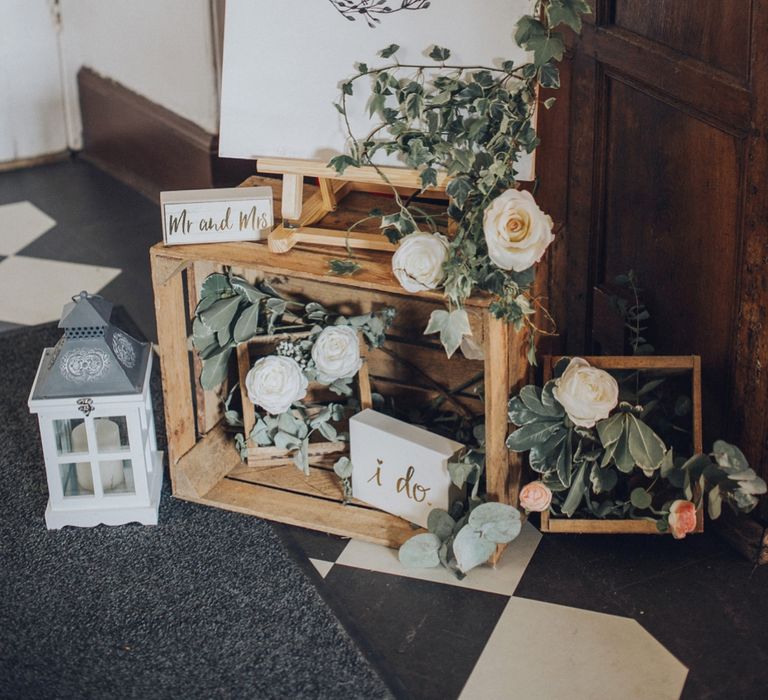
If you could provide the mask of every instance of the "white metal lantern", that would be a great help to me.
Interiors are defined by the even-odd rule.
[[[56,529],[66,525],[93,526],[101,523],[115,525],[138,521],[144,524],[156,524],[162,481],[162,453],[157,451],[154,420],[149,389],[152,360],[151,345],[136,340],[110,323],[112,304],[100,297],[83,292],[65,307],[59,327],[64,329],[64,336],[55,347],[44,350],[28,402],[30,411],[38,416],[49,490],[49,499],[45,516],[48,529]]]

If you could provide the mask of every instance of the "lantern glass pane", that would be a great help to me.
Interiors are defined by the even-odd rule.
[[[59,468],[63,494],[65,498],[89,496],[93,496],[93,482],[90,462],[81,462],[77,463],[66,463],[58,464]]]
[[[131,460],[107,460],[99,463],[103,492],[106,495],[122,495],[135,493],[134,478]]]
[[[130,450],[127,421],[125,416],[113,416],[108,418],[95,418],[94,425],[98,452],[103,453],[110,453]]]
[[[59,455],[63,455],[77,453],[85,453],[89,451],[87,437],[84,420],[79,418],[71,419],[58,419],[53,421],[57,450]]]

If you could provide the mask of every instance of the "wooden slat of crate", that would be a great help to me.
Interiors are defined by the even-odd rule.
[[[329,261],[340,256],[340,251],[299,246],[287,255],[273,255],[263,243],[230,243],[168,247],[158,243],[151,251],[160,343],[172,479],[176,496],[295,524],[396,546],[414,532],[403,520],[366,508],[355,508],[277,489],[225,478],[239,463],[239,457],[222,429],[215,428],[204,436],[197,434],[192,404],[190,358],[187,343],[188,324],[181,274],[196,264],[230,267],[242,274],[276,280],[278,288],[295,297],[302,293],[334,307],[345,300],[362,312],[393,303],[402,311],[393,331],[397,343],[410,343],[417,353],[432,353],[435,363],[442,363],[442,348],[421,334],[431,311],[445,306],[441,291],[411,294],[402,289],[391,272],[391,255],[364,251],[355,256],[364,268],[352,277],[335,277],[328,273]],[[488,316],[489,296],[481,295],[468,300],[467,307],[476,340],[485,346],[487,474],[491,498],[517,505],[521,459],[506,449],[507,422],[506,405],[510,389],[526,383],[529,368],[519,360],[524,350],[523,339],[514,335],[510,328]],[[348,226],[359,218],[359,214],[382,204],[381,196],[353,192],[346,200],[354,201],[355,211],[344,213],[342,206],[332,215],[337,226]],[[446,376],[440,378],[445,386],[457,387],[482,371],[483,363],[458,360],[443,365]],[[406,381],[394,377],[371,374],[374,386],[393,394]],[[433,397],[440,394],[430,386],[408,386],[403,393]],[[280,182],[251,177],[244,185],[272,185],[279,204]],[[476,409],[479,405],[475,397],[464,395],[459,401]],[[424,364],[430,367],[429,355],[423,355]],[[391,367],[383,372],[398,373]]]
[[[701,406],[701,361],[699,356],[587,356],[583,358],[591,365],[606,370],[687,370],[691,372],[693,431],[693,446],[696,453],[702,452],[703,444]],[[541,531],[551,533],[610,534],[661,534],[653,522],[646,520],[616,519],[589,519],[553,517],[546,511],[541,513]],[[555,364],[560,358],[556,356],[547,356],[544,360],[544,383],[552,378]],[[703,505],[697,509],[697,522],[694,532],[701,533],[704,529]]]

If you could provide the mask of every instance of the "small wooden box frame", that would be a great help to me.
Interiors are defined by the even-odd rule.
[[[294,463],[291,451],[275,447],[253,445],[248,438],[256,423],[255,407],[248,397],[245,380],[254,360],[254,349],[258,357],[270,354],[259,350],[268,349],[284,339],[298,340],[309,337],[310,332],[257,337],[239,344],[236,349],[239,385],[242,406],[243,426],[248,448],[247,463],[249,468],[272,467]],[[372,407],[372,395],[368,370],[367,346],[361,334],[358,332],[361,356],[363,363],[355,378],[361,410]],[[310,464],[325,463],[327,457],[333,456],[337,458],[339,453],[347,451],[348,443],[344,441],[317,441],[309,443]],[[316,393],[328,393],[321,383],[310,383],[307,401],[312,401]]]
[[[691,373],[692,405],[692,440],[694,451],[699,454],[703,448],[701,406],[701,362],[699,356],[588,356],[584,358],[593,366],[606,370],[667,370]],[[541,513],[541,531],[549,533],[612,534],[661,534],[654,523],[646,520],[616,519],[597,519],[553,517],[546,511]],[[544,358],[543,371],[545,383],[552,378],[559,356],[548,356]],[[700,533],[704,529],[703,507],[699,507],[695,532]]]

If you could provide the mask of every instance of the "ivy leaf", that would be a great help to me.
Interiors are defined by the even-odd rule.
[[[389,58],[395,54],[400,48],[400,46],[396,44],[390,44],[389,46],[379,52],[379,56],[385,59]]]
[[[539,81],[542,87],[547,88],[556,89],[560,87],[560,77],[558,68],[554,65],[550,63],[545,63],[539,70]]]
[[[424,332],[425,335],[439,333],[441,341],[449,358],[454,354],[461,344],[463,337],[472,335],[468,314],[465,309],[456,309],[450,312],[443,310],[436,310],[432,312],[428,325]]]
[[[421,185],[422,189],[427,189],[430,187],[437,187],[437,172],[434,168],[430,167],[423,170],[420,175]]]
[[[462,208],[472,190],[472,184],[470,180],[467,176],[460,176],[450,181],[446,189],[446,193],[453,199],[457,207]]]
[[[446,61],[451,56],[451,52],[449,49],[435,45],[431,50],[429,54],[429,57],[436,61],[441,62]]]
[[[337,259],[330,261],[329,266],[331,274],[342,276],[351,276],[362,268],[359,264],[351,260],[341,260]]]
[[[412,568],[432,568],[438,566],[440,563],[438,552],[442,543],[436,535],[431,533],[423,533],[414,536],[405,542],[399,549],[399,560],[405,567]]]
[[[549,26],[553,28],[560,24],[564,24],[568,26],[576,32],[580,32],[582,27],[581,14],[591,14],[591,9],[588,3],[584,0],[551,0],[547,12],[549,22]]]
[[[334,157],[329,161],[328,166],[334,168],[339,175],[343,174],[348,166],[358,167],[359,165],[358,161],[350,156],[345,154],[343,154]]]

